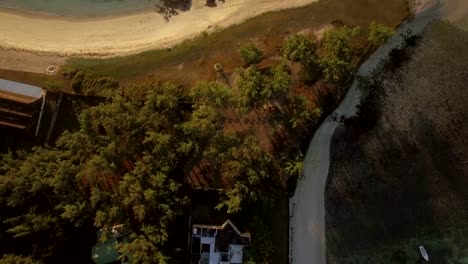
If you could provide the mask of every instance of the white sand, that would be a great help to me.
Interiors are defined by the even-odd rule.
[[[302,6],[318,0],[226,0],[225,4],[219,3],[217,8],[204,7],[205,0],[194,0],[193,8],[189,11],[179,14],[166,23],[162,17],[154,11],[143,13],[91,21],[81,20],[72,20],[61,17],[21,14],[4,11],[0,12],[0,48],[38,52],[54,53],[67,56],[74,55],[92,55],[99,56],[127,54],[153,48],[169,47],[186,39],[191,38],[208,29],[224,28],[230,25],[239,23],[251,17],[270,11]]]

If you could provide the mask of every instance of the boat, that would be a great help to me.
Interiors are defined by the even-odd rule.
[[[419,251],[420,251],[422,257],[428,262],[429,262],[429,257],[426,250],[425,250],[424,246],[420,245],[419,247]]]

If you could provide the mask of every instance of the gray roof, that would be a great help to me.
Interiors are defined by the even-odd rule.
[[[42,88],[39,87],[26,84],[7,80],[4,79],[0,79],[0,91],[2,91],[16,94],[34,98],[41,98]]]

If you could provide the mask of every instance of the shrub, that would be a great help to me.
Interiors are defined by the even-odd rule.
[[[85,77],[85,74],[82,72],[80,71],[76,73],[72,79],[71,85],[74,91],[78,93],[81,93],[82,91],[82,87],[83,81]]]
[[[331,29],[326,31],[322,43],[325,57],[335,57],[345,61],[351,61],[354,51],[350,45],[351,40],[358,35],[360,31],[359,27],[351,27],[345,26],[338,29]]]
[[[371,44],[375,46],[380,46],[384,44],[390,37],[394,35],[395,31],[391,28],[386,26],[383,24],[379,24],[373,21],[370,25],[370,30],[369,34],[368,39]]]
[[[75,68],[71,67],[64,67],[62,73],[63,76],[68,79],[72,79],[79,71]]]
[[[327,80],[337,84],[341,84],[347,81],[352,75],[355,69],[355,65],[353,63],[353,58],[355,51],[350,44],[351,40],[359,34],[359,27],[351,27],[345,26],[339,29],[329,30],[325,32],[322,44],[323,48],[323,57],[321,61],[321,65],[323,68],[323,72]]]
[[[242,44],[240,48],[240,52],[242,59],[246,65],[250,65],[259,63],[262,59],[264,54],[263,53],[254,43],[249,42],[249,43]]]
[[[308,63],[315,58],[315,54],[317,47],[316,43],[312,41],[305,36],[301,34],[293,34],[287,38],[283,46],[283,56],[287,59],[296,62],[300,62],[304,65],[310,64]]]
[[[118,88],[120,83],[116,80],[112,78],[106,77],[102,77],[94,78],[86,77],[83,81],[82,86],[82,90],[83,94],[88,95],[93,95],[108,96],[107,92],[109,92]]]
[[[54,92],[60,91],[62,89],[63,85],[64,84],[60,81],[55,79],[49,78],[45,83],[47,90]]]
[[[85,95],[102,96],[108,96],[111,91],[119,88],[119,82],[113,78],[105,77],[98,77],[87,75],[80,71],[74,76],[72,80],[71,85],[75,92],[80,93]]]

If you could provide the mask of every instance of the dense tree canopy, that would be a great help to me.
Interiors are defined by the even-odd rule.
[[[198,122],[207,117],[202,113],[191,116],[178,110],[179,89],[172,84],[166,84],[149,94],[144,103],[116,97],[110,102],[85,110],[80,117],[81,130],[71,133],[66,133],[58,140],[56,149],[37,148],[31,153],[20,153],[14,159],[12,153],[3,157],[1,165],[0,190],[2,194],[2,206],[15,212],[5,220],[7,231],[16,238],[27,237],[42,247],[36,247],[32,252],[34,257],[41,259],[54,253],[49,251],[59,247],[55,245],[65,239],[68,224],[79,227],[89,221],[93,221],[96,228],[124,223],[130,225],[133,231],[131,243],[121,247],[122,252],[131,256],[134,263],[170,263],[171,249],[167,248],[170,230],[176,217],[181,214],[186,198],[180,194],[183,178],[183,171],[179,165],[184,162],[196,146],[191,137],[182,136],[186,131],[184,124],[196,118]],[[141,250],[149,247],[153,250]]]

